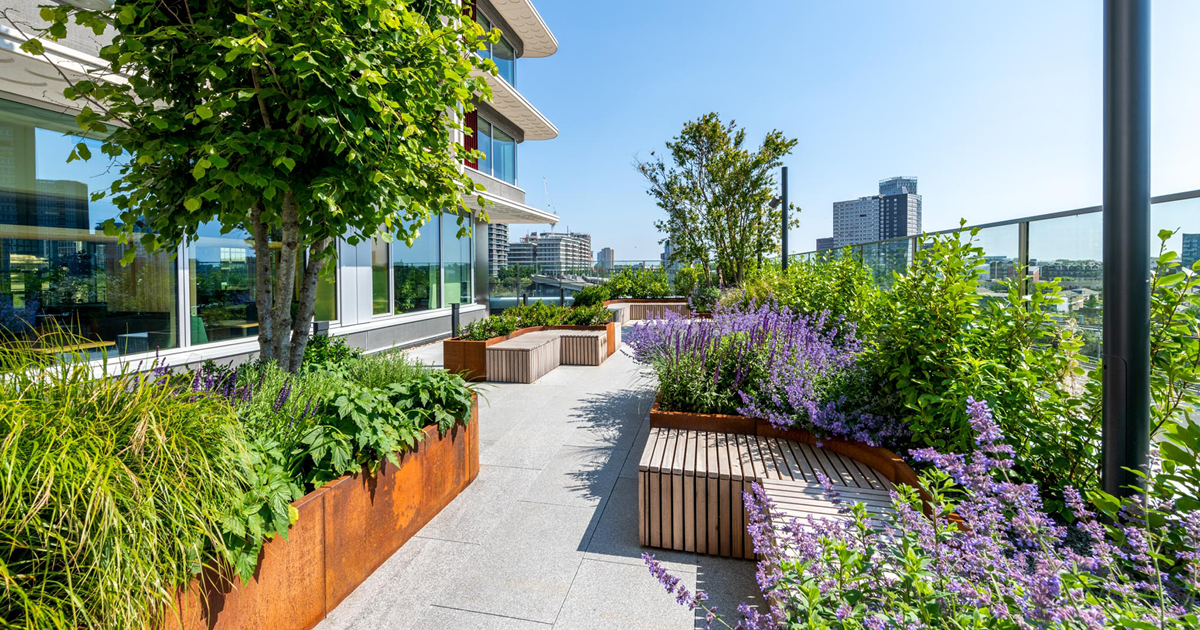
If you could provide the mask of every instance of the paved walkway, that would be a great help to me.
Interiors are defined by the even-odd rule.
[[[488,385],[480,415],[482,469],[476,481],[321,623],[318,630],[436,630],[545,630],[549,629],[680,630],[704,626],[702,617],[679,606],[646,572],[637,540],[637,464],[648,430],[647,416],[655,386],[622,351],[598,367],[562,366],[532,385]],[[758,602],[753,563],[677,552],[655,552],[691,588],[705,589],[722,612],[734,613],[740,601]],[[412,351],[430,364],[440,364],[440,344]]]

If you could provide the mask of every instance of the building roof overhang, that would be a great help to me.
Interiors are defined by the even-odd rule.
[[[523,57],[541,58],[553,55],[558,49],[558,42],[530,0],[489,0],[492,6],[508,24],[522,41],[523,49]]]
[[[559,220],[558,216],[547,211],[532,207],[520,202],[504,198],[483,190],[470,198],[469,207],[478,215],[479,201],[481,197],[486,203],[486,209],[489,223],[518,224],[556,224]]]
[[[473,71],[477,76],[484,76],[492,90],[492,99],[486,102],[500,114],[523,131],[525,140],[548,140],[557,137],[558,129],[511,85],[502,78],[477,69]]]

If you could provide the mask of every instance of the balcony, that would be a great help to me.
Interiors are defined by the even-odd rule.
[[[551,56],[558,51],[558,42],[530,0],[489,0],[490,4],[508,24],[520,39],[523,46],[522,57],[540,58]]]

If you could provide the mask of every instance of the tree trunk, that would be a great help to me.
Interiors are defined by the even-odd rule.
[[[288,191],[284,195],[282,207],[282,235],[280,253],[280,259],[277,270],[277,280],[272,313],[272,355],[283,370],[291,371],[290,358],[290,335],[292,328],[291,299],[295,284],[295,277],[299,247],[299,217],[292,193]]]
[[[258,325],[258,337],[260,348],[260,355],[263,360],[270,360],[275,358],[272,351],[274,342],[272,322],[273,284],[272,263],[269,246],[270,228],[262,219],[262,208],[256,204],[251,209],[251,221],[250,230],[254,241],[255,255],[255,297]]]
[[[301,367],[305,350],[311,335],[312,323],[315,311],[315,302],[320,270],[328,259],[327,251],[331,244],[330,239],[323,239],[309,248],[309,254],[301,282],[298,311],[293,323],[289,363],[291,371],[295,372]]]

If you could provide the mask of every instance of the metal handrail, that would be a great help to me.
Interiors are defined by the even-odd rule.
[[[984,229],[1032,223],[1032,222],[1097,213],[1102,210],[1102,206],[1090,206],[1082,208],[1048,213],[993,222],[970,225],[923,233],[930,236],[934,235],[951,234],[959,230]],[[840,251],[846,247],[859,248],[866,246],[907,241],[919,238],[920,234],[881,240],[865,242],[827,250],[814,250],[789,255],[789,259],[821,253],[823,251]],[[1196,198],[1200,198],[1200,189],[1152,197],[1151,204],[1158,204]]]

